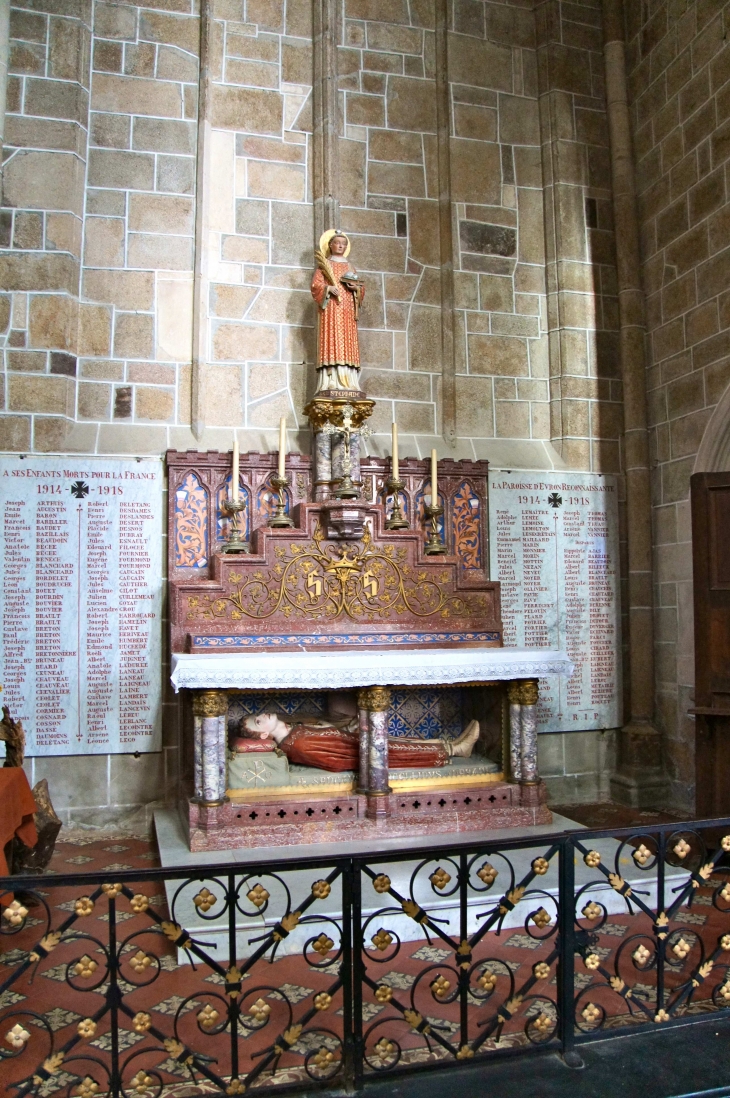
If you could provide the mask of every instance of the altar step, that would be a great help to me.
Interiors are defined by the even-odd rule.
[[[192,851],[220,851],[234,847],[283,846],[340,841],[406,838],[435,833],[456,833],[551,823],[552,817],[547,805],[544,782],[529,787],[507,782],[489,782],[465,788],[392,794],[375,798],[353,793],[310,795],[294,794],[265,798],[261,794],[215,806],[204,806],[190,800],[187,817],[190,847]]]

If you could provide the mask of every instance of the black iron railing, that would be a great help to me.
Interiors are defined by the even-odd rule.
[[[581,1044],[641,1026],[654,1031],[704,1018],[730,1005],[730,820],[654,826],[647,830],[579,831],[514,840],[476,841],[473,836],[438,847],[352,857],[285,858],[200,868],[123,870],[22,878],[23,892],[5,907],[0,926],[0,1078],[7,1095],[161,1098],[196,1080],[211,1092],[233,1095],[252,1089],[359,1088],[371,1078],[553,1048],[578,1065]],[[20,887],[18,878],[0,880],[6,890]]]

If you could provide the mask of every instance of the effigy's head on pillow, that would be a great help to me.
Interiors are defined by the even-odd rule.
[[[242,722],[242,735],[248,738],[261,739],[263,740],[273,738],[274,734],[283,723],[278,715],[273,712],[262,712],[255,716],[248,716]]]
[[[241,721],[238,734],[233,736],[230,742],[230,748],[235,753],[274,751],[290,732],[290,726],[284,722],[280,715],[274,712],[267,711],[253,716],[248,716]]]

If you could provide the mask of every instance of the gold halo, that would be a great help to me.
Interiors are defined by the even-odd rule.
[[[326,255],[329,255],[329,245],[332,238],[337,235],[342,236],[347,240],[347,246],[343,254],[343,258],[347,258],[350,252],[351,246],[349,238],[345,233],[335,229],[331,229],[326,231],[321,235],[319,243],[320,250]]]

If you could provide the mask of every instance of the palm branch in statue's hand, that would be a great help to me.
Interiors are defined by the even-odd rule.
[[[314,254],[318,269],[321,270],[329,286],[337,288],[337,279],[333,269],[327,257],[320,249],[316,249]]]

